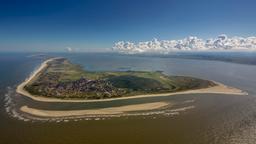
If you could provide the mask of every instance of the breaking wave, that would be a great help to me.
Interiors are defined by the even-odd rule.
[[[15,100],[16,99],[14,98],[19,96],[15,91],[13,88],[9,87],[7,87],[7,92],[4,97],[6,98],[4,98],[5,106],[4,104],[6,112],[11,116],[11,117],[16,118],[20,120],[27,121],[31,120],[23,116],[23,114],[17,111],[17,104]]]

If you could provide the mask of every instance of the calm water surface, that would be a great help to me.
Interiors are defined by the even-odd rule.
[[[0,143],[7,144],[42,144],[64,144],[71,144],[88,143],[92,144],[103,143],[142,143],[195,144],[209,144],[214,143],[218,144],[222,143],[227,144],[252,144],[256,143],[256,101],[255,97],[256,91],[256,66],[212,61],[192,60],[166,58],[124,56],[109,54],[49,54],[52,55],[59,55],[67,57],[73,62],[82,65],[85,70],[98,71],[102,71],[145,70],[160,70],[171,75],[180,75],[191,76],[218,81],[231,86],[239,88],[248,92],[248,96],[219,95],[215,94],[203,94],[183,95],[167,97],[151,98],[146,98],[130,100],[120,100],[112,102],[106,102],[79,104],[73,104],[45,103],[35,102],[27,98],[16,95],[13,91],[16,85],[23,81],[45,58],[29,57],[30,54],[22,54],[6,53],[0,55],[0,139]],[[27,104],[32,107],[47,109],[85,109],[133,104],[160,101],[169,101],[176,104],[173,108],[175,109],[193,106],[193,108],[185,111],[181,111],[178,115],[169,115],[129,116],[109,118],[63,122],[29,121],[20,120],[9,115],[6,111],[6,97],[8,94],[12,96],[17,107]]]

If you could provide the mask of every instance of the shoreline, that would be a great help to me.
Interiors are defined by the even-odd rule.
[[[218,82],[212,81],[217,85],[211,87],[198,89],[182,91],[178,92],[174,92],[157,94],[146,94],[131,96],[115,98],[101,99],[90,100],[86,99],[66,99],[50,98],[41,96],[33,95],[28,92],[24,89],[25,85],[29,83],[35,77],[46,67],[47,67],[47,63],[54,60],[60,58],[59,57],[55,58],[51,58],[43,62],[38,69],[35,70],[30,77],[17,86],[16,91],[18,93],[22,95],[30,98],[33,100],[43,102],[96,102],[107,101],[122,100],[129,99],[142,98],[149,97],[168,96],[186,94],[222,94],[241,95],[247,95],[249,94],[239,89],[227,86]]]
[[[69,117],[76,116],[95,115],[111,115],[122,114],[126,112],[141,111],[151,110],[160,109],[169,105],[171,104],[167,102],[152,102],[154,103],[137,104],[121,106],[117,107],[101,108],[97,109],[81,110],[63,110],[65,111],[57,110],[44,110],[33,108],[31,108],[25,105],[20,108],[20,111],[36,116],[43,117]]]

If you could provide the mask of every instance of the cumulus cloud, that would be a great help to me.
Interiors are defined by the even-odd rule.
[[[222,34],[217,37],[218,38],[213,38],[205,40],[199,38],[194,36],[190,36],[186,38],[179,40],[159,40],[155,38],[154,39],[150,41],[140,42],[137,43],[120,41],[115,43],[112,49],[117,52],[122,53],[131,54],[144,53],[148,53],[167,54],[172,52],[181,51],[234,51],[238,50],[247,51],[255,51],[256,49],[256,37],[234,37],[228,38],[226,34]]]
[[[73,49],[70,47],[66,47],[67,52],[73,52]]]

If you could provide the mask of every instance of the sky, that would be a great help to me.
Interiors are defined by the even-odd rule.
[[[229,36],[239,36],[243,37],[256,36],[256,0],[0,0],[0,51],[22,51],[44,52],[79,51],[89,52],[108,51],[119,41],[131,41],[136,42],[152,40],[154,38],[165,40],[178,39],[182,39],[189,36],[196,36],[205,39],[215,37],[221,34],[225,34]]]

